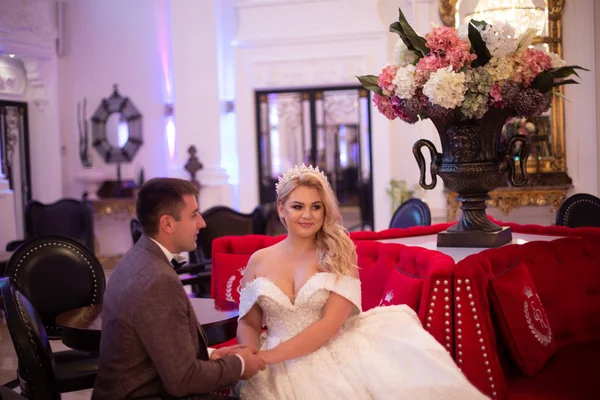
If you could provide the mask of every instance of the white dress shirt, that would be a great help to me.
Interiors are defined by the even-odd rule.
[[[165,255],[170,263],[174,259],[178,262],[186,261],[188,259],[180,254],[175,254],[171,253],[168,249],[155,239],[150,237],[151,240],[158,245]],[[244,361],[241,356],[236,354],[236,356],[240,359],[242,366],[241,375],[243,375],[245,367]],[[211,354],[217,349],[207,347],[208,354],[210,359]]]

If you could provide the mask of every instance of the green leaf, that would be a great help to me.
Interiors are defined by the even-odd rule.
[[[559,96],[560,97],[564,100],[568,102],[571,102],[567,97],[560,93],[556,91],[552,90],[551,93],[553,95]]]
[[[578,77],[580,77],[578,73],[574,70],[578,69],[586,71],[590,71],[588,69],[578,66],[574,65],[576,66],[565,66],[558,68],[553,68],[548,71],[554,78],[564,78],[569,76],[573,74],[577,76]]]
[[[406,19],[400,8],[399,9],[399,20],[395,22],[390,25],[390,31],[398,34],[409,50],[415,51],[420,57],[424,56],[429,54],[429,50],[426,45],[426,41],[422,36],[417,35]]]
[[[569,79],[565,80],[557,81],[553,83],[553,87],[562,86],[560,85],[574,84],[578,84],[580,83],[572,79]]]
[[[541,72],[534,80],[532,83],[532,87],[538,90],[543,93],[546,93],[550,91],[554,84],[554,79],[550,73],[546,72]]]
[[[472,67],[481,67],[488,63],[491,58],[491,55],[484,40],[482,38],[481,34],[477,28],[477,26],[481,26],[486,22],[480,21],[471,20],[468,27],[468,37],[471,43],[471,46],[477,57],[472,63]]]
[[[363,76],[357,76],[357,78],[361,84],[364,88],[373,92],[380,95],[383,95],[382,90],[378,85],[378,77],[374,75],[367,75]]]
[[[483,21],[474,20],[470,20],[470,24],[471,23],[477,27],[480,27],[485,30],[487,28],[488,24],[487,22]]]

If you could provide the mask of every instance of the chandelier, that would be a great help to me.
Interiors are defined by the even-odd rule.
[[[547,22],[547,8],[544,8],[535,6],[532,0],[479,0],[473,11],[465,15],[465,22],[468,23],[471,19],[478,20],[482,20],[490,23],[494,21],[500,21],[508,23],[514,28],[517,36],[525,32],[528,28],[536,29],[538,37],[542,35]]]

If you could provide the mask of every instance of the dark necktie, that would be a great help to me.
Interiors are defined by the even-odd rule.
[[[174,257],[171,261],[172,264],[175,270],[176,270],[182,267],[186,262],[185,260],[180,262],[176,261]]]

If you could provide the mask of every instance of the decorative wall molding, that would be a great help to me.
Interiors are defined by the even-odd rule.
[[[294,87],[312,84],[319,82],[322,84],[331,84],[356,83],[355,75],[362,75],[367,73],[367,59],[363,56],[351,56],[347,57],[315,58],[310,58],[299,60],[284,60],[278,61],[258,62],[254,64],[254,88],[282,87]]]
[[[324,0],[235,0],[234,3],[235,7],[240,8],[262,7],[267,6],[276,6],[298,4],[315,3],[319,2],[323,2]],[[340,2],[345,0],[326,0],[328,2]]]
[[[46,86],[46,78],[42,70],[43,62],[36,60],[28,60],[23,63],[25,69],[27,80],[29,87],[29,96],[35,106],[41,111],[43,111],[49,102]]]
[[[0,95],[19,96],[23,95],[26,87],[26,77],[24,69],[20,63],[6,61],[0,58]]]
[[[54,21],[54,1],[48,0],[3,0],[0,3],[0,38],[11,38],[19,40],[26,39],[35,39],[53,45],[56,37],[56,27]]]
[[[304,36],[282,37],[275,36],[262,38],[256,38],[244,40],[234,40],[231,44],[239,48],[251,48],[277,46],[303,45],[307,44],[309,45],[338,42],[345,42],[371,40],[381,38],[382,34],[381,30],[376,32],[359,33],[353,32],[334,34],[317,34],[311,33],[311,36],[303,35]]]
[[[233,42],[240,47],[257,47],[262,45],[311,43],[316,44],[329,41],[346,41],[359,40],[367,35],[381,34],[386,31],[386,26],[380,18],[378,0],[308,0],[304,1],[292,0],[238,0],[235,4],[237,12],[237,29]],[[276,18],[268,18],[268,23],[265,23],[267,15],[276,15]]]

